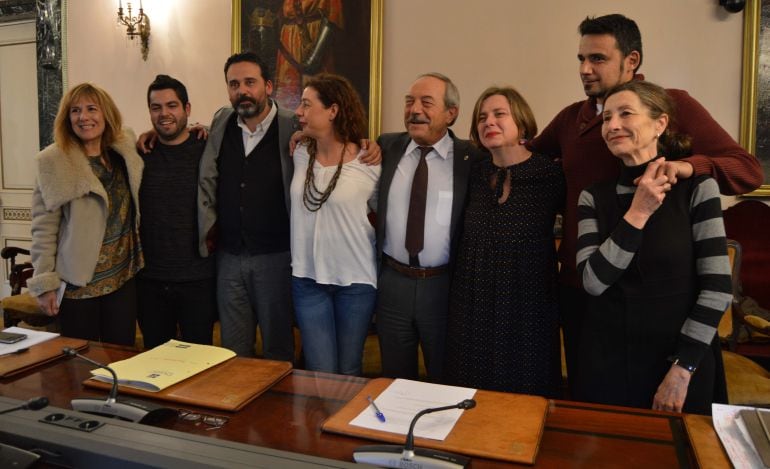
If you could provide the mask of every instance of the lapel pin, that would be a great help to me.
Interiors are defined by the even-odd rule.
[[[466,154],[464,157],[464,161],[465,159],[467,161],[469,158],[468,154],[467,156]]]

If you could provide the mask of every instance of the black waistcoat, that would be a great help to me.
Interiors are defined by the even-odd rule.
[[[278,125],[278,116],[274,119],[263,138],[248,156],[244,158],[244,148],[241,128],[237,124],[237,114],[234,113],[226,128],[217,163],[219,174],[217,186],[218,247],[230,253],[264,254],[288,251],[290,247],[289,232],[289,220],[286,205],[281,167]]]

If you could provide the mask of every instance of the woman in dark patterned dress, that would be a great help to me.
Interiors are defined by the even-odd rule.
[[[446,380],[451,384],[501,391],[556,396],[560,383],[560,358],[556,280],[557,267],[553,231],[555,217],[564,200],[565,184],[561,167],[545,156],[531,153],[523,144],[537,132],[534,116],[526,101],[512,88],[491,87],[482,93],[474,108],[471,140],[492,154],[475,165],[472,171],[463,229],[452,287],[447,342]]]

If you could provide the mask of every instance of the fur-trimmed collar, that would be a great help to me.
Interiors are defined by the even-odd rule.
[[[37,164],[37,183],[41,193],[44,204],[47,210],[54,210],[71,201],[92,192],[107,200],[107,195],[103,186],[90,167],[87,157],[79,147],[75,147],[68,153],[63,152],[59,146],[53,143],[36,155],[35,160]],[[135,149],[135,135],[129,128],[124,131],[110,148],[122,156],[125,161],[128,175],[128,181],[134,202],[138,205],[138,193],[143,167],[143,162]]]

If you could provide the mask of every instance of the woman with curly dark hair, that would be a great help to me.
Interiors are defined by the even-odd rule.
[[[376,262],[374,229],[368,219],[369,208],[376,206],[376,192],[381,166],[368,166],[360,161],[361,149],[357,142],[366,136],[367,121],[361,100],[348,80],[334,74],[319,74],[308,81],[296,112],[306,138],[294,152],[295,169],[291,187],[291,213],[292,291],[296,316],[301,331],[306,369],[353,375],[361,374],[363,348],[376,300]]]

